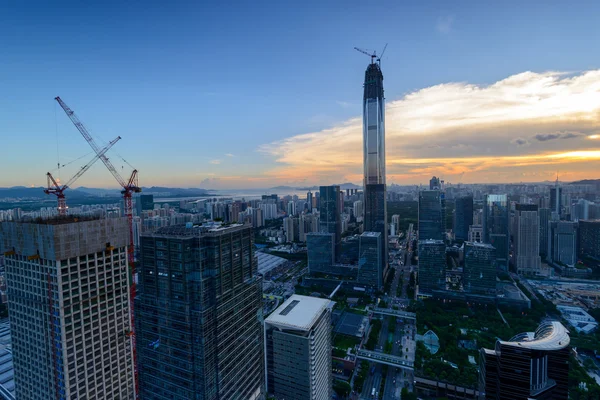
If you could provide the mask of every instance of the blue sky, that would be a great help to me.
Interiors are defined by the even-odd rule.
[[[72,1],[52,2],[36,1],[4,4],[0,10],[1,66],[0,130],[4,151],[0,161],[0,186],[45,184],[45,172],[56,167],[58,145],[61,162],[68,162],[91,151],[53,99],[59,94],[98,138],[107,141],[120,134],[124,138],[115,146],[116,152],[140,170],[140,184],[223,188],[267,187],[280,184],[329,183],[348,179],[360,184],[360,167],[347,165],[342,158],[332,159],[330,167],[313,174],[313,164],[297,163],[276,146],[309,132],[324,135],[361,116],[362,78],[369,58],[353,50],[354,46],[379,50],[389,42],[382,64],[388,105],[433,86],[455,82],[485,87],[529,70],[539,74],[555,70],[576,76],[599,68],[599,2],[482,2],[478,1],[410,3],[393,1],[228,2],[105,2],[92,5]],[[78,185],[110,188],[116,183],[100,163],[79,180]],[[595,118],[590,124],[559,127],[589,137],[597,127],[597,108],[584,110]],[[425,181],[426,172],[411,168],[396,172],[396,183]],[[402,149],[402,136],[388,136],[388,159],[392,148]],[[352,164],[362,162],[360,141],[356,150],[347,152]],[[73,174],[82,162],[76,162],[61,172],[63,180]],[[307,148],[307,156],[316,153],[327,159],[327,148]],[[546,153],[552,149],[528,147],[530,154]],[[552,121],[543,120],[544,129],[553,132]],[[128,167],[111,151],[115,165]],[[589,95],[595,105],[599,93],[594,90]],[[511,141],[518,127],[506,135]],[[412,157],[422,156],[417,149],[411,152]],[[443,154],[459,158],[464,154]]]

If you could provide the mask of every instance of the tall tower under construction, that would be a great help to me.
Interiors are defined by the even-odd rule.
[[[387,250],[388,234],[387,223],[385,150],[385,111],[383,81],[383,75],[379,63],[372,61],[367,68],[365,75],[363,105],[363,150],[364,172],[364,231],[381,233],[382,256],[380,257],[382,264],[379,269],[380,281],[383,281],[387,265],[388,254]]]
[[[11,328],[16,396],[19,400],[116,399],[134,399],[134,364],[132,350],[129,292],[129,276],[127,266],[128,225],[126,218],[113,218],[109,219],[62,217],[33,223],[17,222],[0,222],[0,249],[5,255],[9,315]]]

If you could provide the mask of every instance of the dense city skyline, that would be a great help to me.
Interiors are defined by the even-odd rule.
[[[6,6],[1,33],[12,40],[7,41],[4,90],[11,95],[0,101],[0,130],[10,151],[0,162],[1,169],[18,169],[20,174],[2,174],[0,187],[44,185],[46,171],[53,169],[57,161],[57,136],[60,163],[67,163],[90,152],[88,147],[52,99],[60,94],[95,134],[106,141],[120,134],[124,139],[109,153],[114,163],[129,168],[117,154],[140,170],[140,183],[145,186],[198,187],[218,189],[267,188],[279,185],[301,186],[350,182],[361,184],[361,127],[360,82],[367,57],[353,50],[353,46],[378,49],[389,43],[382,65],[387,72],[387,184],[424,184],[431,175],[442,176],[446,181],[468,183],[552,181],[557,171],[565,182],[594,177],[593,161],[600,159],[598,124],[600,76],[598,53],[587,50],[594,47],[599,30],[593,22],[594,4],[578,7],[519,5],[518,13],[503,5],[431,3],[427,5],[382,4],[379,23],[367,32],[355,29],[371,6],[357,3],[342,7],[314,3],[309,7],[272,4],[252,5],[237,4],[235,12],[215,6],[184,4],[174,8],[153,1],[140,5],[107,4],[87,7],[67,2],[56,8],[40,3],[34,14],[23,5]],[[115,187],[111,176],[97,164],[75,186]],[[72,176],[85,158],[64,168],[62,179]]]

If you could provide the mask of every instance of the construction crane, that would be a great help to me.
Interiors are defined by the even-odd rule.
[[[387,42],[384,48],[379,57],[377,57],[376,51],[370,52],[366,50],[356,47],[354,47],[354,49],[370,57],[371,57],[371,63],[372,65],[375,61],[379,64],[381,63],[381,59],[383,56],[388,45]]]
[[[101,154],[101,150],[91,135],[75,114],[64,102],[59,96],[55,98],[69,118],[117,181],[121,187],[125,205],[125,213],[127,217],[129,230],[128,261],[131,276],[130,283],[130,300],[131,330],[127,335],[131,340],[132,351],[134,366],[134,380],[136,399],[139,395],[137,357],[136,346],[134,310],[134,300],[136,293],[134,256],[133,217],[132,194],[141,192],[143,190],[138,185],[138,171],[134,169],[129,179],[125,181],[105,155]]]
[[[58,215],[67,215],[67,210],[66,199],[64,193],[64,191],[68,188],[80,177],[99,159],[117,142],[122,138],[119,136],[102,149],[93,159],[84,166],[65,184],[61,186],[49,171],[47,174],[47,189],[45,189],[43,193],[56,195],[58,200]]]

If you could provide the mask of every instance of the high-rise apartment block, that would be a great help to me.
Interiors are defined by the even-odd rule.
[[[257,271],[252,226],[237,224],[226,226],[213,225],[195,226],[189,224],[162,228],[152,234],[142,236],[139,291],[135,300],[140,397],[146,400],[185,400],[189,399],[226,400],[260,399],[264,394],[264,339],[262,325],[262,280]]]
[[[268,391],[278,399],[293,400],[328,400],[332,398],[331,321],[331,304],[330,300],[298,295],[293,295],[265,319],[266,380]]]
[[[444,290],[446,286],[446,248],[445,243],[441,240],[434,240],[420,240],[418,243],[418,249],[419,259],[418,263],[419,269],[419,294],[430,294],[435,290]]]
[[[364,214],[364,206],[362,201],[355,201],[353,204],[353,208],[354,216],[358,221],[362,221]]]
[[[363,155],[364,177],[363,183],[364,201],[364,232],[377,232],[381,233],[382,259],[382,269],[385,273],[387,269],[388,247],[387,197],[386,178],[385,143],[385,108],[383,82],[383,75],[379,63],[373,61],[367,68],[365,74],[363,100]]]
[[[466,292],[476,294],[492,296],[496,296],[496,249],[489,244],[481,243],[465,242],[464,249],[463,287]]]
[[[517,273],[527,275],[539,275],[541,272],[541,261],[539,253],[539,241],[540,230],[539,225],[540,219],[538,213],[538,206],[531,204],[517,204],[515,208],[516,226],[514,234],[515,252]]]
[[[320,186],[319,207],[319,215],[320,232],[330,233],[334,235],[334,242],[335,252],[334,257],[336,261],[338,261],[341,253],[341,237],[342,231],[341,210],[339,207],[339,195],[340,191],[339,186]]]
[[[464,197],[460,197],[455,199],[454,228],[455,239],[464,241],[468,240],[469,233],[469,229],[473,224],[473,196],[466,196]]]
[[[418,226],[419,234],[419,240],[427,240],[431,239],[436,240],[443,240],[445,237],[445,220],[442,209],[442,194],[444,193],[439,190],[424,190],[419,192]]]
[[[8,304],[11,329],[16,396],[19,400],[78,399],[134,399],[134,361],[132,355],[131,323],[127,255],[129,236],[127,220],[120,218],[80,220],[70,217],[27,223],[4,222],[0,224],[0,248],[5,252],[6,276],[8,287]]]
[[[384,274],[383,267],[383,256],[382,235],[378,232],[364,232],[359,238],[359,250],[358,273],[358,282],[377,288],[383,287]]]
[[[510,241],[509,228],[509,204],[507,199],[507,195],[486,195],[484,200],[483,211],[483,221],[482,225],[483,233],[483,242],[491,244],[496,250],[496,258],[498,267],[503,270],[508,271]]]
[[[569,331],[559,322],[555,321],[549,321],[541,324],[535,332],[527,332],[519,334],[508,341],[498,340],[494,349],[481,348],[480,353],[479,384],[480,400],[494,399],[529,400],[567,399],[569,395],[568,391],[570,343]]]

